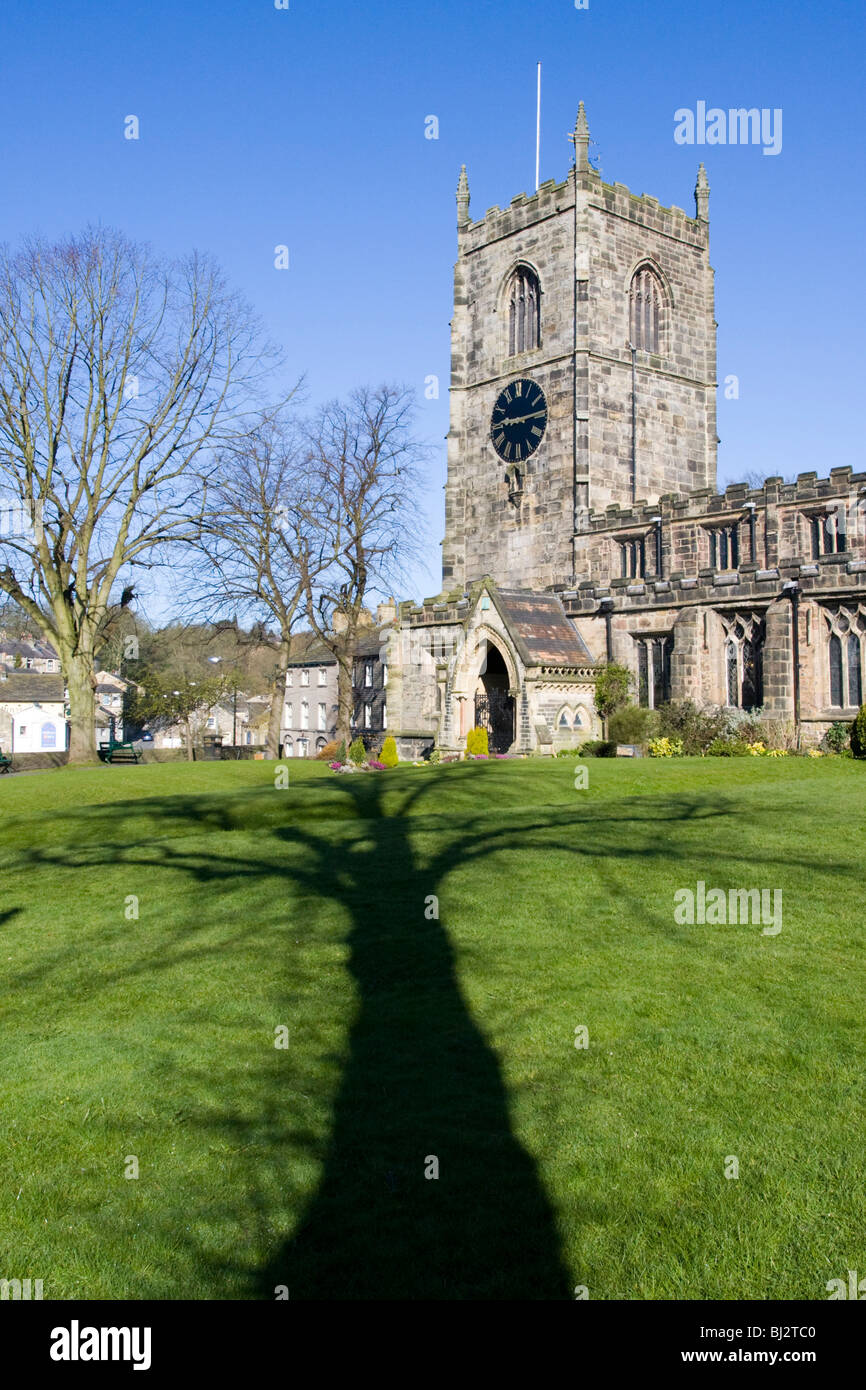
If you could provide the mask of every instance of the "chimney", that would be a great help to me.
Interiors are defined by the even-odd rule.
[[[385,602],[377,604],[376,615],[376,623],[377,627],[381,627],[387,624],[394,622],[396,618],[396,603],[392,596]]]

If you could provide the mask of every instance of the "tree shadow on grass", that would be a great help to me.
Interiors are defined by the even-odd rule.
[[[664,823],[723,817],[727,809],[688,797],[637,807],[530,807],[504,827],[461,814],[449,825],[435,799],[440,780],[424,773],[396,797],[385,774],[346,778],[326,784],[331,821],[304,813],[325,784],[300,784],[283,817],[268,811],[256,854],[241,858],[152,836],[123,845],[123,820],[142,817],[143,802],[103,808],[113,834],[92,847],[31,851],[28,864],[78,863],[83,870],[123,863],[183,873],[202,885],[240,880],[292,880],[295,890],[337,903],[348,919],[348,965],[358,1000],[324,1153],[311,1133],[302,1137],[308,1155],[322,1159],[319,1186],[288,1239],[275,1249],[267,1195],[274,1173],[291,1185],[297,1097],[271,1067],[256,1082],[267,1145],[261,1153],[261,1128],[218,1104],[202,1124],[245,1140],[255,1126],[260,1152],[249,1173],[252,1189],[238,1196],[237,1208],[252,1208],[271,1256],[245,1277],[250,1296],[271,1299],[282,1285],[293,1299],[560,1299],[572,1296],[555,1217],[532,1157],[514,1134],[500,1063],[463,1000],[445,908],[437,919],[433,902],[456,869],[497,873],[494,856],[521,853],[540,831],[546,847],[585,859],[672,854]],[[220,808],[212,798],[172,798],[147,804],[162,834],[242,829],[242,805]],[[187,925],[156,959],[142,961],[142,973],[150,973],[214,947],[198,943]],[[212,1260],[213,1283],[236,1287],[239,1268]],[[645,825],[645,843],[622,844],[623,821]],[[458,770],[464,786],[491,770],[470,766]],[[436,834],[418,834],[418,824],[439,814]],[[239,923],[237,940],[253,928]]]

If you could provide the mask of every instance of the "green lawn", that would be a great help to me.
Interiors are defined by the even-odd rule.
[[[863,918],[866,766],[843,760],[589,761],[589,789],[574,790],[572,761],[480,763],[337,778],[318,764],[292,764],[289,788],[274,787],[274,766],[256,762],[67,770],[0,781],[0,956],[2,979],[0,1155],[0,1277],[43,1279],[45,1298],[271,1298],[282,1284],[293,1298],[570,1298],[581,1284],[593,1299],[826,1298],[825,1281],[865,1268],[863,1099],[865,1066]],[[673,892],[701,880],[709,887],[782,889],[783,931],[772,937],[756,926],[677,925]],[[588,1027],[589,1047],[574,1047],[578,1026]],[[739,1159],[739,1178],[724,1177],[729,1156]],[[273,1046],[279,1025],[288,1028],[288,1048]]]

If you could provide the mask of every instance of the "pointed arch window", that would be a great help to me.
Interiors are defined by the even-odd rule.
[[[739,615],[723,620],[727,635],[725,645],[726,703],[730,706],[747,710],[760,708],[763,704],[763,653],[765,637],[765,624],[763,618],[753,614],[748,616]]]
[[[510,356],[533,350],[540,345],[540,286],[537,276],[527,267],[520,266],[513,274],[508,292],[509,352]]]
[[[864,671],[866,664],[866,607],[860,606],[851,609],[841,606],[824,612],[830,629],[828,644],[829,704],[834,709],[857,708],[863,703]]]
[[[632,278],[630,290],[630,342],[633,347],[656,354],[660,351],[663,299],[662,288],[658,277],[651,267],[645,265],[639,268]]]

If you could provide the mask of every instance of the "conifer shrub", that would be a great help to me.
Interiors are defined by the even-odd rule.
[[[349,748],[348,755],[349,760],[357,766],[361,766],[367,761],[367,752],[361,737],[356,737]]]
[[[388,769],[397,765],[399,761],[396,742],[393,736],[388,736],[384,741],[379,757],[379,761]]]
[[[488,734],[487,729],[476,726],[467,733],[467,753],[474,755],[489,755]]]

